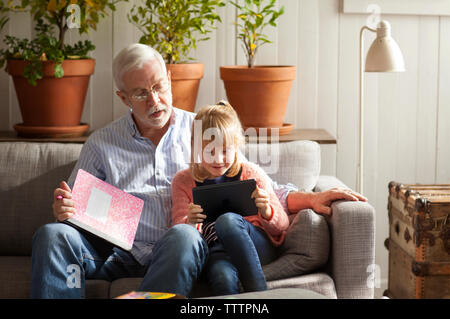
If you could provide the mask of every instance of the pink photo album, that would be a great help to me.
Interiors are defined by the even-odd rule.
[[[142,200],[123,191],[103,181],[83,170],[79,169],[77,175],[72,191],[72,199],[74,200],[76,213],[69,219],[66,222],[75,226],[83,229],[127,251],[131,250],[140,218],[144,203]]]

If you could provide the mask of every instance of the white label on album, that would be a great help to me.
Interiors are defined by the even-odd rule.
[[[111,202],[112,196],[94,187],[91,190],[87,205],[86,212],[87,215],[103,223],[106,223]]]

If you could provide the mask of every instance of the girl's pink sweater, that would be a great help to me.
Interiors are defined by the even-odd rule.
[[[260,167],[253,163],[247,161],[242,163],[242,170],[240,180],[255,179],[258,187],[265,190],[268,194],[270,204],[273,210],[273,214],[271,220],[266,220],[259,214],[251,216],[246,216],[245,219],[257,227],[263,228],[275,246],[279,246],[283,243],[286,231],[289,225],[289,219],[282,206],[271,185],[271,180]],[[189,169],[185,169],[176,174],[172,182],[172,225],[183,223],[187,223],[188,204],[193,202],[192,188],[196,187],[195,181],[191,174]],[[200,226],[199,230],[202,231]]]

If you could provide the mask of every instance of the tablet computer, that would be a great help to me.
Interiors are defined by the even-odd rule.
[[[213,222],[222,214],[229,212],[237,213],[243,216],[248,216],[257,214],[258,211],[255,202],[251,197],[252,192],[256,189],[256,182],[253,178],[248,180],[227,182],[224,183],[200,186],[193,188],[193,199],[194,203],[201,206],[203,210],[203,214],[207,216],[204,222]]]

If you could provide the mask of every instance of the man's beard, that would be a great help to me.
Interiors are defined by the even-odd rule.
[[[145,113],[147,122],[153,126],[158,127],[163,127],[167,122],[170,116],[171,110],[171,108],[167,106],[160,103],[157,104],[157,105],[153,107]],[[162,112],[158,117],[154,117],[158,112]]]

